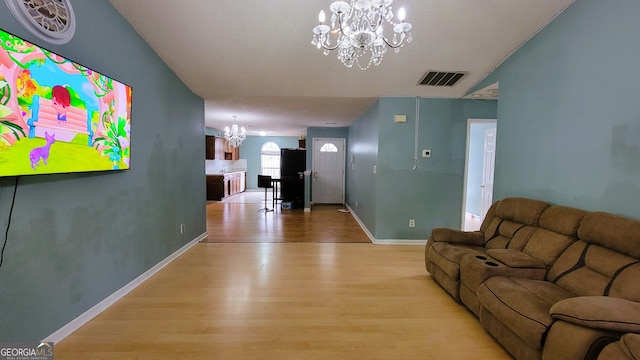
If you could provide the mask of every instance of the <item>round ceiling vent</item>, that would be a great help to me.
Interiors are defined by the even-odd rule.
[[[74,35],[76,26],[75,17],[72,7],[69,0],[4,0],[7,6],[12,14],[25,29],[35,36],[47,42],[59,45],[64,44],[70,41]]]

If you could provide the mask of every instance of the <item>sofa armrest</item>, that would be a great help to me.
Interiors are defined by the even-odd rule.
[[[431,239],[436,242],[446,242],[460,244],[481,246],[484,242],[484,236],[482,232],[478,231],[471,232],[451,229],[445,228],[434,228],[431,233]]]
[[[640,332],[640,303],[620,298],[604,296],[583,296],[562,300],[553,305],[550,310],[550,315],[555,319],[561,320],[590,328],[619,332],[629,332],[636,333]]]
[[[509,249],[491,249],[486,252],[490,257],[499,261],[505,265],[511,268],[526,268],[545,269],[546,267],[544,261],[533,257],[520,251]]]

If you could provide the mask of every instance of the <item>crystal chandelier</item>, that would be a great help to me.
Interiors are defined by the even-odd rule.
[[[236,116],[233,116],[234,122],[229,130],[229,127],[225,127],[224,137],[231,146],[236,148],[240,146],[242,142],[246,139],[246,132],[244,127],[239,127],[236,121]]]
[[[337,57],[346,67],[351,68],[355,62],[361,70],[366,70],[372,65],[378,66],[382,61],[384,55],[387,51],[387,47],[393,48],[397,54],[405,42],[410,43],[412,39],[411,32],[412,25],[405,21],[405,12],[403,8],[398,9],[397,23],[393,21],[394,16],[391,5],[394,0],[350,0],[350,4],[346,1],[335,1],[329,6],[332,13],[331,26],[324,24],[326,14],[321,10],[319,16],[320,24],[314,27],[312,44],[319,49],[324,49],[324,55],[328,55],[330,51],[338,49]],[[386,21],[393,30],[393,36],[391,40],[384,35],[383,25]],[[360,58],[368,54],[370,59],[362,65]]]

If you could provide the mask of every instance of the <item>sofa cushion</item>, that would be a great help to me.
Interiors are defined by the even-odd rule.
[[[550,314],[553,318],[562,320],[589,328],[593,328],[623,333],[628,332],[640,332],[640,303],[618,298],[606,296],[581,296],[567,299],[560,301],[552,306],[550,310]]]
[[[622,336],[620,340],[623,348],[628,355],[635,359],[640,359],[640,334],[633,333],[629,333]]]
[[[503,264],[510,268],[530,268],[545,269],[545,265],[544,261],[526,254],[522,252],[509,249],[492,249],[486,251],[487,255],[497,260]]]
[[[579,209],[558,205],[554,205],[547,208],[540,217],[539,222],[540,227],[544,228],[557,233],[570,236],[576,236],[577,232],[582,220],[587,213],[586,211]]]
[[[474,245],[481,246],[483,243],[483,234],[478,231],[464,231],[446,228],[433,228],[431,234],[431,240],[438,242],[443,242],[456,243],[470,245]]]
[[[556,303],[561,300],[575,296],[575,295],[547,281],[500,277],[493,277],[486,280],[478,289],[478,299],[481,305],[481,322],[483,311],[488,311],[513,333],[529,346],[535,349],[542,349],[542,344],[547,331],[553,321],[548,310]],[[489,330],[493,334],[501,331],[499,329]],[[491,324],[482,324],[486,326]]]
[[[630,333],[623,335],[620,339],[620,341],[608,344],[598,356],[598,360],[636,360],[640,359],[640,334]]]
[[[522,251],[531,256],[543,260],[547,267],[551,267],[563,251],[577,239],[577,230],[581,221],[586,214],[586,211],[564,206],[554,205],[545,209],[540,217],[539,224],[535,231],[528,240]]]
[[[538,200],[512,197],[510,198],[506,198],[500,201],[496,208],[496,216],[502,219],[510,220],[521,224],[537,226],[540,217],[543,212],[551,204]]]
[[[511,198],[505,198],[495,204],[495,216],[492,212],[490,221],[484,220],[481,229],[484,233],[485,241],[488,242],[500,235],[511,239],[513,234],[521,227],[525,225],[537,226],[539,218],[543,211],[550,205],[542,201],[524,198],[509,197]],[[506,219],[519,227],[514,229],[511,225],[506,225],[513,229],[510,235],[504,232],[507,229],[502,229],[501,235],[498,231]],[[508,245],[509,241],[502,241],[498,240],[499,244],[495,244],[490,247],[494,248],[504,248]]]
[[[447,276],[456,281],[459,281],[460,277],[460,263],[464,255],[471,254],[482,254],[485,252],[483,247],[479,246],[465,245],[451,244],[443,242],[435,242],[431,247],[428,255],[432,265],[441,269]]]
[[[601,246],[578,240],[565,251],[554,264],[547,274],[547,280],[579,296],[590,296],[607,295],[614,283],[617,277],[624,273],[625,269],[637,262],[637,260]],[[625,292],[618,286],[615,291]]]
[[[547,267],[551,267],[561,254],[569,246],[576,241],[576,237],[562,234],[542,228],[537,228],[530,238],[522,251],[528,255],[539,259],[543,261]]]
[[[615,297],[617,297],[633,301],[640,302],[640,280],[640,262],[635,262],[619,270],[615,275],[611,281],[605,295]]]
[[[578,232],[578,237],[586,242],[600,245],[635,258],[640,258],[640,246],[638,246],[638,239],[640,239],[640,220],[635,220],[603,212],[591,212],[584,216]]]

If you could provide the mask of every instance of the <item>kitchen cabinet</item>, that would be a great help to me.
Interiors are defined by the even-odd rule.
[[[224,176],[225,188],[225,192],[226,196],[230,196],[245,191],[244,186],[242,186],[244,182],[243,180],[245,176],[245,172],[236,172],[232,173],[226,174]]]
[[[227,146],[227,142],[226,139],[220,137],[216,137],[215,140],[215,159],[220,160],[225,160],[225,151]]]
[[[223,180],[224,176],[220,175],[206,175],[206,200],[222,200],[224,197],[224,184]]]
[[[215,155],[215,136],[211,136],[207,135],[205,137],[205,158],[208,160],[213,160],[216,158]]]
[[[208,160],[239,160],[239,148],[236,148],[230,145],[225,138],[207,135],[205,137],[205,152],[206,150],[205,158]]]
[[[207,135],[205,137],[205,158],[208,160],[239,160],[239,149],[232,146],[227,142],[225,138]]]
[[[206,179],[207,195],[207,200],[221,200],[229,196],[245,191],[246,183],[246,172],[242,171],[234,172],[219,174],[207,175]]]
[[[226,142],[225,152],[224,157],[225,160],[238,160],[239,158],[239,148],[234,147],[228,142]]]

